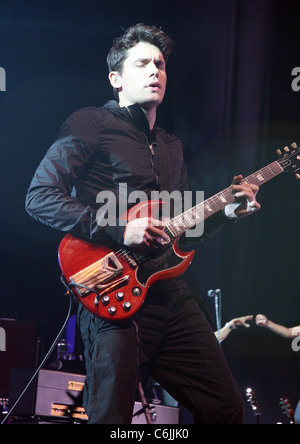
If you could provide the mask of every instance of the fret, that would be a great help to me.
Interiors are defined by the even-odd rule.
[[[274,177],[284,171],[280,164],[276,161],[271,164],[267,166],[269,167],[269,168],[272,172]],[[273,167],[274,171],[273,173],[272,169]]]
[[[208,211],[208,214],[213,213],[213,210],[210,204],[211,203],[207,201],[204,205],[206,210]]]
[[[220,208],[220,203],[215,199],[217,199],[217,195],[216,195],[214,196],[213,196],[209,199],[208,200],[214,212],[219,210]]]
[[[185,218],[191,226],[192,222],[193,224],[192,214],[191,216],[190,211],[187,211],[183,214],[185,215]]]
[[[219,199],[221,200],[222,204],[227,205],[229,202],[228,201],[222,192],[220,193],[219,194]]]
[[[273,178],[283,171],[283,170],[279,163],[275,161],[258,171],[250,175],[246,178],[242,180],[242,183],[252,183],[259,186],[259,185],[263,184],[269,180]]]
[[[167,227],[170,232],[171,230],[172,235],[175,237],[177,237],[185,231],[180,232],[180,226],[177,226],[174,222],[174,220],[173,220],[167,224]]]
[[[265,177],[263,175],[261,171],[257,174],[256,173],[256,178],[257,178],[259,182],[261,182],[265,180]]]
[[[247,183],[251,183],[257,185],[264,183],[265,179],[262,172],[261,171],[257,171],[259,172],[254,173],[247,177]],[[242,182],[245,182],[245,180],[242,180]]]
[[[215,206],[218,211],[224,208],[227,204],[232,202],[232,198],[227,196],[225,198],[225,194],[224,192],[220,192],[212,197],[211,199],[213,200]]]
[[[267,173],[265,173],[269,175],[267,176],[271,178],[275,175],[274,174],[272,170],[272,168],[273,167],[270,166],[266,167]]]
[[[204,220],[204,211],[205,211],[204,207],[204,203],[202,202],[191,209],[191,211],[193,215],[193,220],[194,220],[198,221],[195,223],[198,223]]]

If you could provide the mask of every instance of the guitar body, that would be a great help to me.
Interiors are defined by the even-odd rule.
[[[173,243],[163,246],[151,256],[138,256],[129,249],[120,249],[120,245],[113,242],[104,242],[100,244],[81,239],[67,234],[60,243],[58,254],[60,268],[65,281],[82,305],[95,316],[109,320],[120,321],[132,316],[138,311],[145,299],[149,287],[157,281],[174,277],[181,275],[189,267],[194,255],[194,251],[188,252],[181,252],[178,247],[176,239]],[[145,216],[145,211],[153,216],[162,203],[157,201],[148,201],[133,206],[134,210],[126,215],[135,219],[138,215]]]

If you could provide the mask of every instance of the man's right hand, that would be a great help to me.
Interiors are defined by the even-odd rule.
[[[159,220],[151,218],[140,218],[128,222],[125,229],[123,240],[123,244],[131,248],[144,249],[154,248],[158,248],[159,246],[170,242],[170,238],[164,231],[164,223]]]

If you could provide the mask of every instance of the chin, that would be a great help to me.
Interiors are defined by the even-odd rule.
[[[142,106],[147,107],[151,107],[160,105],[162,103],[163,99],[162,97],[155,97],[153,98],[153,97],[149,99],[150,100],[144,102]]]

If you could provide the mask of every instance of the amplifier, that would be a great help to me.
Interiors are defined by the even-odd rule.
[[[12,412],[12,416],[27,416],[56,417],[59,419],[74,419],[87,420],[87,416],[82,407],[82,393],[85,379],[85,375],[82,375],[42,369],[34,380]],[[18,368],[11,371],[9,399],[9,409],[13,405],[28,382],[36,370],[31,368],[25,369]]]
[[[33,417],[38,417],[59,422],[86,422],[88,418],[82,406],[82,397],[85,378],[85,375],[42,369],[34,380],[12,412],[12,416]],[[20,394],[34,373],[35,369],[29,368],[18,368],[11,371],[9,398],[9,408],[14,405]],[[179,408],[172,407],[154,404],[150,404],[150,413],[153,424],[179,424]],[[146,419],[141,402],[135,402],[132,424],[146,424]]]

